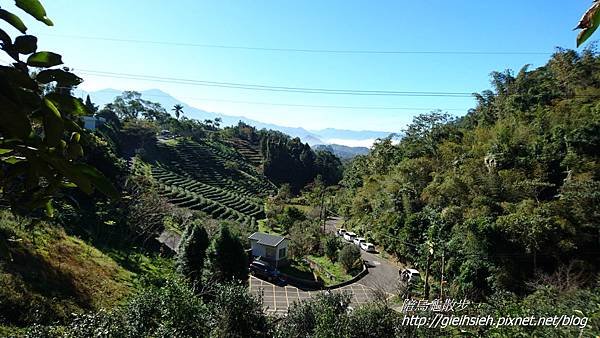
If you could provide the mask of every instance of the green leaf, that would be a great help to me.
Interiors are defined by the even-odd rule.
[[[577,39],[577,48],[582,44],[593,34],[600,24],[600,6],[598,3],[594,3],[588,10],[584,15],[577,28],[582,28],[582,31],[578,34]]]
[[[45,204],[45,210],[46,214],[49,218],[53,218],[54,216],[54,212],[55,210],[52,204],[52,200],[50,199],[48,199]]]
[[[46,98],[52,101],[62,112],[67,113],[76,116],[88,115],[90,114],[85,106],[81,100],[70,95],[64,94],[54,93],[46,95]]]
[[[81,136],[81,134],[77,132],[73,132],[71,135],[70,140],[71,143],[79,143]]]
[[[120,197],[118,192],[107,178],[99,171],[96,168],[86,164],[79,163],[75,165],[75,169],[79,172],[83,174],[91,181],[95,188],[105,195],[112,199],[117,199]]]
[[[91,194],[93,192],[93,188],[92,184],[88,178],[80,172],[75,169],[72,164],[63,158],[50,154],[40,153],[40,157],[41,157],[60,172],[64,176],[73,183],[77,185],[77,187],[87,194]]]
[[[36,79],[38,82],[45,84],[56,81],[59,86],[75,86],[81,83],[84,80],[70,72],[65,71],[60,69],[46,69],[37,74]]]
[[[71,182],[65,182],[60,185],[64,188],[76,188],[77,186],[77,185]]]
[[[37,37],[36,37],[32,35],[21,35],[23,36],[19,36],[15,39],[14,46],[15,49],[18,53],[23,54],[30,54],[35,52],[37,48]]]
[[[20,18],[17,16],[5,10],[1,9],[0,10],[0,19],[4,20],[5,21],[14,27],[22,33],[25,34],[27,30],[27,28]]]
[[[115,199],[119,199],[119,193],[105,176],[95,168],[89,165],[81,163],[75,164],[55,155],[40,153],[40,156],[63,174],[68,179],[74,183],[83,191],[88,194],[92,194],[94,187],[96,189],[110,198]]]
[[[83,131],[83,129],[76,123],[73,120],[69,119],[65,119],[64,122],[66,130],[72,132],[77,132],[82,133]]]
[[[24,162],[25,160],[25,158],[24,157],[16,156],[8,156],[10,157],[2,158],[1,157],[1,161],[9,164],[13,165],[17,163]]]
[[[46,13],[44,8],[38,0],[15,0],[16,6],[20,8],[32,16],[37,20],[42,22],[49,26],[53,25],[52,21],[46,16]]]
[[[58,147],[63,136],[64,128],[63,120],[60,113],[54,104],[49,100],[45,98],[43,101],[43,110],[44,114],[43,119],[45,138],[48,144],[52,147]]]
[[[52,52],[42,51],[43,52],[38,52],[29,56],[26,63],[30,66],[47,68],[62,64],[62,60],[61,55]]]
[[[13,149],[4,149],[0,148],[0,155],[3,155],[9,153],[13,151]]]

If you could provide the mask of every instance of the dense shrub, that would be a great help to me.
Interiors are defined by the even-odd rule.
[[[353,269],[359,264],[361,256],[360,250],[357,245],[351,244],[347,244],[339,251],[339,255],[338,259],[339,261],[347,272]]]
[[[331,260],[335,262],[338,258],[338,252],[341,246],[341,243],[339,239],[333,235],[328,235],[324,240],[324,252],[327,257]]]

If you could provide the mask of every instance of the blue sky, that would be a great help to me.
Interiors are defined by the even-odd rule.
[[[40,49],[60,52],[66,65],[78,71],[91,70],[212,81],[300,87],[370,90],[464,92],[480,91],[489,88],[489,72],[509,68],[517,70],[527,63],[535,67],[545,63],[555,47],[575,48],[576,32],[571,31],[592,0],[457,1],[191,1],[42,0],[55,27],[46,27],[26,19],[31,32],[40,38]],[[289,93],[221,88],[104,77],[79,74],[86,80],[81,88],[88,91],[108,88],[140,90],[158,88],[198,108],[233,115],[241,115],[265,122],[316,129],[329,127],[362,130],[400,131],[421,109],[438,108],[460,116],[475,104],[473,98],[355,96]],[[536,52],[549,54],[503,55],[407,54],[333,54],[278,52],[135,43],[65,37],[76,36],[275,48],[404,51]],[[225,102],[221,100],[243,101],[284,104],[418,108],[406,110],[360,110],[280,106]]]

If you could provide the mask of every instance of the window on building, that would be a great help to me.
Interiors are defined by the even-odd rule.
[[[266,247],[266,256],[267,258],[271,258],[275,259],[276,249],[272,247]]]
[[[282,259],[280,258],[285,258],[286,256],[286,248],[283,248],[279,249],[279,258]]]

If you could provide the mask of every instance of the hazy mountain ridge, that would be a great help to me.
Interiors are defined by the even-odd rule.
[[[351,148],[355,148],[350,146],[359,144],[360,145],[370,146],[375,139],[389,136],[390,132],[372,131],[358,131],[330,128],[319,130],[310,130],[300,127],[289,127],[258,121],[241,116],[233,116],[214,112],[210,112],[190,106],[184,102],[175,98],[169,94],[158,89],[141,90],[142,97],[147,100],[160,103],[169,113],[174,104],[179,104],[183,106],[184,116],[201,120],[210,119],[221,118],[224,126],[234,125],[241,121],[254,126],[259,129],[270,129],[279,131],[294,137],[298,137],[304,142],[312,146],[326,144],[334,144]],[[113,101],[116,96],[120,95],[123,91],[109,88],[87,93],[89,92],[82,91],[78,93],[84,98],[88,93],[93,102],[101,107]],[[348,150],[338,149],[343,152]],[[364,152],[363,148],[358,152]]]
[[[370,149],[366,147],[351,147],[343,145],[333,144],[320,144],[313,146],[313,149],[318,150],[325,150],[329,151],[343,160],[346,159],[351,159],[357,156],[362,155],[366,155],[369,153]]]

